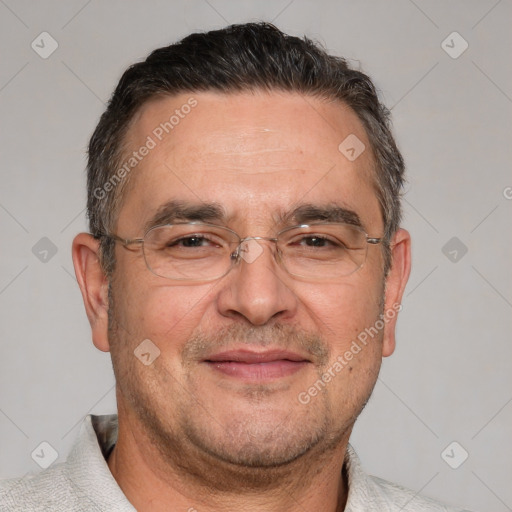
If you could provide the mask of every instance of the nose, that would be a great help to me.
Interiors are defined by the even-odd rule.
[[[218,310],[221,315],[233,318],[242,318],[254,325],[263,325],[278,317],[282,319],[293,316],[297,308],[298,300],[291,286],[290,279],[277,263],[275,256],[275,249],[273,241],[252,238],[244,240],[239,249],[239,261],[224,279],[224,285],[218,296]]]

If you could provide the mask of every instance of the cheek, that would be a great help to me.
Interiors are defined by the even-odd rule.
[[[181,350],[184,345],[200,322],[207,306],[213,284],[197,286],[176,286],[163,283],[155,278],[154,282],[150,279],[143,282],[139,279],[131,280],[117,290],[116,301],[116,317],[126,326],[131,338],[138,340],[149,339],[158,346],[161,352],[175,352]]]
[[[315,324],[315,328],[321,333],[328,342],[333,353],[344,352],[352,340],[356,338],[366,328],[374,324],[380,312],[380,301],[382,294],[382,287],[371,286],[367,283],[363,284],[358,280],[351,283],[347,282],[342,284],[330,285],[303,290],[301,297],[302,304],[308,311]]]

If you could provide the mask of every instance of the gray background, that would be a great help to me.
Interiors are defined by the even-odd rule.
[[[1,162],[0,217],[2,243],[0,279],[1,346],[0,371],[0,477],[9,477],[40,469],[30,455],[44,440],[64,459],[85,414],[115,411],[114,382],[109,356],[96,350],[90,340],[90,331],[72,268],[70,247],[73,236],[85,228],[84,148],[111,92],[125,67],[155,48],[177,40],[192,31],[219,28],[229,23],[266,19],[292,34],[309,36],[323,42],[330,51],[348,58],[374,78],[392,112],[396,134],[409,167],[404,225],[413,235],[413,270],[403,303],[396,355],[386,360],[373,397],[357,424],[352,440],[368,471],[434,497],[481,511],[512,511],[512,376],[511,311],[512,307],[510,221],[512,205],[511,146],[510,141],[512,100],[510,55],[512,8],[510,0],[462,1],[242,1],[210,0],[129,2],[86,0],[44,2],[0,0],[0,37],[2,53],[0,76]],[[45,60],[31,48],[32,40],[47,51],[51,45],[44,30],[58,42],[58,49]],[[455,470],[448,466],[461,463],[466,450],[470,456]],[[466,42],[470,46],[455,59]]]

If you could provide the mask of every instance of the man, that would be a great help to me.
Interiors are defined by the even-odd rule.
[[[454,510],[392,484],[365,475],[349,442],[353,424],[372,393],[383,357],[391,355],[395,346],[394,330],[410,268],[410,236],[399,226],[404,164],[390,131],[385,107],[380,104],[370,79],[309,41],[287,36],[269,24],[247,24],[185,38],[182,42],[158,50],[125,72],[91,139],[88,166],[88,210],[91,234],[80,233],[73,242],[73,258],[96,348],[111,352],[117,387],[118,416],[88,417],[68,460],[36,476],[3,483],[1,510],[278,511],[431,511]]]

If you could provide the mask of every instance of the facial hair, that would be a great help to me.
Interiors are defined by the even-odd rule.
[[[329,452],[348,436],[357,416],[371,394],[373,385],[359,410],[345,422],[337,424],[330,408],[326,393],[321,393],[314,402],[323,414],[310,414],[305,422],[297,422],[291,413],[276,425],[262,425],[254,417],[237,419],[235,410],[228,434],[221,438],[212,435],[212,422],[215,418],[210,405],[200,400],[202,390],[192,386],[175,401],[174,414],[177,420],[170,425],[167,415],[162,413],[151,392],[151,387],[142,382],[140,363],[133,357],[132,336],[121,324],[115,306],[114,293],[109,289],[109,337],[117,382],[147,435],[160,454],[175,467],[201,481],[201,484],[216,490],[240,488],[271,488],[296,469],[298,461],[313,453],[316,460],[327,457]],[[196,330],[182,347],[180,364],[191,380],[194,368],[209,352],[220,351],[234,345],[253,344],[305,353],[314,364],[319,378],[326,369],[331,356],[329,346],[321,336],[307,332],[293,325],[275,323],[263,326],[251,326],[237,323],[211,333]],[[246,399],[257,405],[277,390],[275,384],[262,384],[257,386],[247,385],[243,390]],[[176,378],[163,366],[159,366],[167,387],[177,384]],[[198,415],[202,415],[202,421],[197,420]]]

